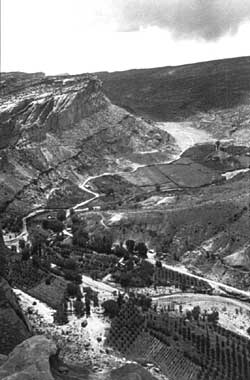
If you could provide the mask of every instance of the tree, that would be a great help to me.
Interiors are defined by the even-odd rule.
[[[100,232],[97,232],[91,236],[90,243],[90,247],[94,250],[99,253],[104,253],[108,254],[112,253],[112,249],[113,241],[111,233],[104,232],[106,233],[104,234]]]
[[[6,264],[7,264],[4,254],[4,252],[0,251],[0,276],[3,276],[4,277],[6,273],[5,274],[6,270]]]
[[[134,268],[134,262],[132,258],[128,259],[128,260],[126,264],[126,268],[128,271],[132,271]]]
[[[73,244],[81,247],[86,248],[88,244],[89,238],[87,231],[85,230],[83,226],[80,226],[78,229],[73,232]]]
[[[142,307],[143,311],[146,311],[151,308],[152,303],[152,299],[151,298],[146,296],[142,294],[137,297],[136,302],[137,305]]]
[[[217,311],[213,311],[212,313],[208,314],[207,319],[208,317],[208,322],[210,322],[214,324],[217,324],[219,319],[219,312]]]
[[[135,252],[137,252],[139,256],[146,258],[147,256],[147,252],[148,250],[146,244],[143,242],[138,242],[137,244],[136,242],[135,248]]]
[[[201,312],[200,306],[195,306],[192,310],[191,312],[194,319],[197,320],[199,319],[199,316]]]
[[[106,194],[107,196],[112,195],[114,198],[114,189],[113,188],[109,188],[106,190]]]
[[[156,263],[156,267],[158,268],[162,268],[162,262],[159,260],[157,260]]]
[[[63,325],[68,323],[67,311],[67,307],[65,303],[63,303],[59,305],[55,314],[54,315],[54,322],[60,325]]]
[[[49,227],[53,232],[58,233],[62,232],[64,228],[64,226],[63,222],[62,222],[58,220],[51,220],[49,224]]]
[[[73,234],[74,235],[79,228],[84,229],[86,226],[87,225],[85,221],[79,218],[79,216],[75,214],[73,214],[71,218],[72,223],[71,230]]]
[[[132,274],[130,273],[121,273],[120,278],[120,282],[121,286],[125,288],[129,286],[131,282],[132,278]]]
[[[94,307],[99,307],[99,301],[97,293],[94,293],[93,298]]]
[[[30,251],[28,247],[25,247],[22,252],[22,261],[25,261],[29,260],[30,256]]]
[[[20,239],[19,242],[19,247],[22,251],[25,247],[25,240],[24,239]]]
[[[33,256],[35,254],[41,255],[42,251],[42,248],[45,243],[47,239],[47,232],[44,231],[40,228],[36,228],[32,233],[31,242],[32,240],[32,252]]]
[[[81,284],[82,280],[82,278],[80,274],[76,271],[67,269],[64,269],[64,275],[65,279],[69,281],[73,281],[78,284]]]
[[[32,260],[32,264],[35,268],[39,268],[41,264],[41,261],[38,255],[34,255],[33,253]]]
[[[112,248],[112,253],[118,257],[126,257],[128,254],[127,250],[120,244],[121,245],[117,244]]]
[[[84,305],[80,298],[76,298],[78,299],[74,302],[74,307],[76,316],[79,318],[83,317],[85,313]]]
[[[42,228],[46,230],[50,229],[49,228],[49,220],[45,219],[42,221]]]
[[[218,151],[220,147],[220,143],[221,144],[219,140],[218,139],[215,143],[216,152],[217,151]]]
[[[119,291],[118,295],[117,302],[119,308],[121,308],[122,305],[124,300],[124,294],[121,294]]]
[[[160,184],[156,184],[155,186],[156,192],[160,192],[161,186],[160,188]]]
[[[67,292],[70,298],[71,297],[76,297],[79,293],[80,289],[79,291],[79,286],[71,282],[71,284],[70,282],[67,286]]]
[[[66,212],[63,208],[61,211],[60,209],[57,213],[57,220],[62,222],[66,220]]]
[[[180,284],[180,288],[182,292],[186,292],[187,288],[187,284],[186,286],[185,282],[183,282]]]
[[[192,318],[192,312],[189,310],[186,311],[186,316],[188,320],[191,320]]]
[[[89,317],[91,312],[90,299],[88,295],[86,293],[85,298],[85,303],[86,313],[86,317]]]
[[[128,252],[132,254],[134,251],[135,245],[135,241],[130,239],[126,241],[126,245]]]
[[[103,301],[102,306],[104,310],[104,314],[110,317],[111,318],[113,318],[119,314],[119,311],[120,309],[117,302],[113,300],[108,300],[104,302]]]
[[[68,259],[66,259],[64,263],[64,266],[66,269],[75,270],[77,269],[77,265],[76,261],[70,258]]]

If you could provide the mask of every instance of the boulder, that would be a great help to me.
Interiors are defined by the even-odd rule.
[[[15,348],[9,356],[7,361],[0,367],[0,380],[54,380],[50,370],[50,365],[49,358],[57,353],[57,348],[54,342],[48,339],[44,336],[33,336],[20,344]]]
[[[139,365],[135,364],[127,364],[110,372],[110,379],[113,380],[157,380],[151,373]]]
[[[1,330],[0,339],[0,354],[8,354],[12,351],[15,346],[31,336],[31,330],[30,325],[27,319],[23,313],[18,303],[17,298],[12,289],[6,280],[0,277],[0,332]]]

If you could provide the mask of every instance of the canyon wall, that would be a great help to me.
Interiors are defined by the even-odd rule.
[[[154,137],[155,130],[153,126],[140,119],[133,116],[123,109],[113,105],[103,93],[102,88],[102,82],[94,75],[87,74],[71,76],[53,76],[47,77],[41,73],[34,74],[14,73],[2,73],[1,78],[2,97],[0,103],[0,211],[11,213],[26,213],[32,208],[46,205],[50,190],[55,187],[81,183],[89,175],[98,174],[102,172],[127,166],[129,161],[128,155],[138,151],[157,148],[168,148],[173,142],[168,133],[156,130],[160,136]]]

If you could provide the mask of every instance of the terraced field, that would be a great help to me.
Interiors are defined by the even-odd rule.
[[[132,358],[140,358],[153,363],[159,367],[169,380],[196,380],[198,374],[200,370],[200,367],[196,365],[186,358],[185,358],[183,354],[172,347],[168,347],[163,343],[155,337],[151,336],[149,333],[143,332],[134,342],[129,348],[129,356]]]
[[[189,159],[182,159],[170,164],[163,164],[153,165],[146,167],[139,168],[135,173],[128,173],[122,174],[126,179],[137,186],[155,186],[156,184],[163,185],[170,190],[178,188],[193,187],[201,187],[212,183],[219,180],[221,178],[219,172],[206,167]]]

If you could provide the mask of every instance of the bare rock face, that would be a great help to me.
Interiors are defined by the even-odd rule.
[[[15,348],[9,356],[7,361],[0,368],[0,380],[52,380],[54,379],[51,373],[50,368],[49,358],[53,355],[55,355],[57,351],[56,345],[50,340],[43,336],[35,336],[26,340]]]
[[[28,321],[22,312],[15,295],[7,281],[0,277],[0,354],[7,354],[18,344],[31,336],[31,331],[30,326]]]
[[[2,97],[0,101],[0,211],[16,215],[16,211],[28,211],[39,205],[46,206],[48,192],[54,187],[62,187],[66,184],[77,185],[87,176],[119,168],[120,162],[128,161],[133,153],[155,149],[162,149],[166,150],[171,146],[170,135],[166,132],[162,131],[141,119],[133,116],[123,109],[112,104],[102,91],[102,82],[94,75],[87,74],[71,76],[45,76],[40,73],[35,74],[13,73],[2,73],[1,77]]]
[[[156,377],[152,376],[151,373],[139,365],[135,364],[126,364],[126,365],[118,369],[112,371],[110,377],[111,380],[156,380]]]

